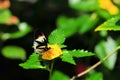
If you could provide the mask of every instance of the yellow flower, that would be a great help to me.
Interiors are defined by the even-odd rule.
[[[113,4],[111,0],[98,0],[100,5],[100,8],[107,10],[111,15],[115,15],[119,13],[119,11],[118,7],[117,7]]]
[[[47,60],[51,60],[58,57],[62,54],[61,48],[57,45],[56,44],[54,45],[49,45],[47,46],[51,48],[47,51],[43,52],[42,57],[42,59]]]

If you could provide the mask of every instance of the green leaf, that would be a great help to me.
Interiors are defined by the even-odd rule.
[[[114,40],[110,37],[108,37],[106,43],[105,41],[101,41],[100,43],[95,46],[95,51],[99,59],[101,60],[106,56],[112,52],[116,47],[116,44]],[[116,52],[115,54],[114,54],[109,58],[105,61],[103,63],[108,69],[112,70],[114,68],[117,56]]]
[[[69,0],[69,4],[71,8],[81,11],[81,10],[88,11],[92,11],[97,9],[99,4],[98,5],[98,1],[96,0]]]
[[[5,46],[2,50],[2,55],[7,58],[14,59],[20,59],[25,60],[26,58],[26,53],[24,49],[20,47],[16,46]]]
[[[90,76],[85,79],[87,80],[103,80],[103,74],[99,72],[99,73],[96,72],[90,75]]]
[[[30,55],[29,59],[25,62],[18,65],[24,68],[25,69],[35,69],[42,68],[43,69],[47,67],[41,65],[39,58],[39,54],[33,53],[34,54]]]
[[[69,77],[61,72],[57,71],[55,71],[50,79],[51,80],[69,80]]]
[[[83,50],[71,50],[73,51],[68,51],[69,53],[70,54],[74,57],[78,58],[83,57],[91,56],[95,55],[91,52],[86,51],[88,50],[85,51]]]
[[[95,31],[108,30],[112,30],[116,31],[120,30],[120,16],[115,16],[117,17],[114,17],[106,21],[95,29]]]
[[[68,37],[72,35],[76,32],[77,32],[77,29],[79,25],[79,22],[77,18],[68,18],[64,16],[62,16],[58,18],[57,21],[57,25],[58,29],[61,29],[64,33],[65,37]]]
[[[103,9],[99,9],[96,11],[98,15],[99,15],[105,19],[110,19],[113,15],[110,14],[107,10]]]
[[[31,30],[31,26],[24,22],[19,24],[18,23],[18,28],[19,30],[13,33],[4,33],[2,36],[3,41],[4,40],[9,39],[14,39],[22,37],[29,33],[32,29]]]
[[[63,55],[61,57],[62,61],[65,62],[70,63],[74,65],[76,64],[71,54],[69,54],[69,53],[66,49],[64,52],[63,50]]]
[[[0,24],[5,24],[7,21],[8,23],[8,21],[12,15],[9,9],[3,9],[5,10],[1,10],[0,13]]]
[[[18,31],[14,33],[12,33],[10,38],[12,38],[13,39],[22,37],[29,33],[31,30],[31,26],[24,22],[22,24],[21,22],[18,26],[19,31]]]
[[[75,65],[76,64],[73,58],[74,57],[78,58],[83,57],[85,57],[95,55],[91,52],[90,52],[82,50],[74,50],[70,51],[66,50],[63,50],[63,55],[61,57],[62,61],[70,63]]]
[[[100,31],[99,33],[102,37],[106,37],[108,33],[106,32],[108,31]]]
[[[62,30],[57,29],[53,31],[48,38],[48,42],[51,44],[59,44],[59,45],[64,43],[65,39],[65,36]]]
[[[98,14],[93,13],[95,14],[90,15],[86,14],[88,15],[84,15],[80,17],[79,22],[80,26],[79,24],[80,27],[79,28],[79,33],[82,34],[83,34],[88,31],[94,27],[95,27],[95,25],[98,21],[99,19],[97,15]]]
[[[59,45],[61,49],[62,48],[66,48],[68,46],[66,45]]]

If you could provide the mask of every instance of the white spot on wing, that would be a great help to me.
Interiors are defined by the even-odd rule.
[[[36,39],[36,41],[43,42],[45,41],[43,40],[47,40],[46,39],[44,35],[40,36]]]

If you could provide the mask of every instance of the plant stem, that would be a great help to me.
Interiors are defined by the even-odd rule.
[[[54,60],[52,60],[49,70],[49,80],[50,80],[50,79],[52,75],[54,63]]]
[[[118,46],[118,47],[114,49],[111,53],[106,56],[101,60],[86,70],[82,72],[77,75],[72,77],[70,80],[75,80],[75,79],[84,75],[91,71],[93,69],[100,65],[102,62],[106,60],[111,56],[117,51],[120,49],[120,46]]]

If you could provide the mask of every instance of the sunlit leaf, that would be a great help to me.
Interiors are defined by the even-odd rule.
[[[21,23],[18,25],[19,31],[12,33],[10,38],[19,38],[24,36],[30,32],[31,30],[31,26],[24,22],[22,23]]]
[[[45,67],[46,66],[42,66],[39,59],[39,54],[33,53],[26,62],[19,64],[19,66],[23,67],[25,69],[38,69],[39,68],[44,69]]]
[[[93,13],[95,14],[89,15],[84,15],[80,17],[79,24],[80,28],[79,26],[79,33],[82,34],[83,34],[88,31],[94,27],[95,27],[95,25],[98,21],[99,19],[97,15],[98,14]]]
[[[98,4],[99,5],[97,0],[69,0],[69,4],[71,8],[78,10],[79,10],[82,11],[80,10],[89,11],[96,10],[98,8]]]
[[[68,46],[66,45],[59,45],[61,49],[62,48],[66,48]]]
[[[79,22],[77,18],[68,18],[64,16],[60,16],[62,17],[59,17],[57,21],[57,25],[58,29],[61,29],[64,33],[65,37],[68,37],[72,35],[76,32],[79,25]]]
[[[108,33],[106,32],[108,31],[100,31],[99,33],[102,37],[106,37]]]
[[[98,73],[96,72],[94,73],[92,73],[88,78],[87,76],[86,80],[103,80],[103,74],[99,72]]]
[[[105,41],[101,41],[100,43],[96,45],[95,50],[96,53],[99,59],[101,60],[106,56],[112,52],[116,47],[116,44],[114,40],[110,37],[108,37],[106,43]],[[114,54],[109,58],[105,61],[103,63],[107,68],[112,70],[114,68],[117,56],[116,52],[115,54]]]
[[[18,24],[18,28],[19,30],[15,32],[11,33],[4,33],[2,36],[3,41],[4,40],[9,39],[13,39],[22,37],[29,33],[31,30],[31,26],[26,23],[23,22],[23,23]]]
[[[69,80],[69,77],[61,72],[57,71],[55,71],[50,79],[51,80]]]
[[[71,54],[70,55],[68,51],[63,51],[63,55],[61,57],[62,61],[65,62],[70,63],[74,65],[76,64]]]
[[[93,56],[94,54],[91,52],[90,52],[83,50],[71,50],[73,51],[69,51],[69,55],[70,54],[74,57],[80,58],[81,57]]]
[[[98,11],[97,9],[97,14],[98,14],[105,19],[106,19],[106,20],[111,18],[112,16],[107,10],[103,9],[99,9]]]
[[[95,29],[95,31],[106,30],[112,30],[116,31],[120,30],[120,16],[115,16],[117,17],[114,17],[106,21]]]
[[[65,39],[65,36],[62,30],[57,29],[53,31],[48,38],[48,42],[51,44],[60,44],[64,43]]]
[[[3,10],[1,10],[0,13],[0,22],[1,24],[5,24],[7,21],[8,23],[8,21],[12,15],[10,11],[11,10],[5,9]]]
[[[26,53],[24,49],[20,47],[16,46],[5,46],[2,50],[2,55],[7,58],[14,59],[20,59],[25,60],[26,58]]]

